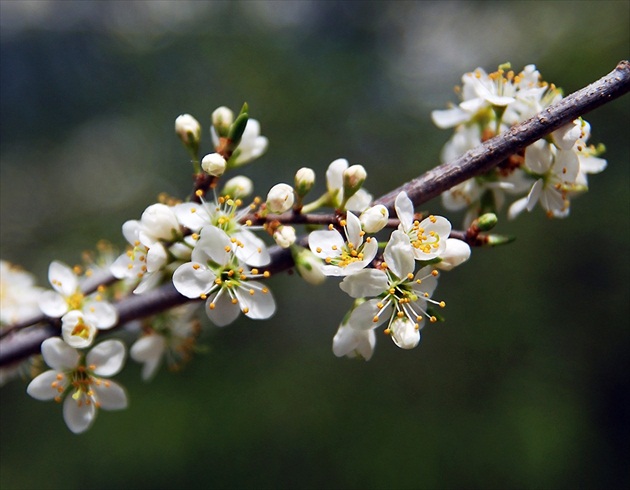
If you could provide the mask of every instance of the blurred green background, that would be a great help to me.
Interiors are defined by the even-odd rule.
[[[498,228],[519,237],[511,247],[474,251],[471,262],[442,277],[436,295],[447,302],[446,322],[424,328],[421,346],[404,352],[381,334],[373,359],[367,363],[335,358],[330,342],[350,302],[332,279],[317,289],[285,274],[270,280],[279,306],[275,318],[264,322],[240,321],[221,330],[210,327],[202,340],[209,352],[194,359],[180,375],[162,371],[152,383],[141,383],[139,366],[131,361],[118,379],[129,389],[130,408],[122,412],[101,412],[91,431],[76,437],[64,426],[59,405],[31,400],[19,379],[0,389],[0,485],[2,489],[181,488],[365,489],[442,488],[628,488],[630,455],[628,359],[629,275],[629,97],[624,97],[586,116],[593,129],[592,143],[605,142],[609,169],[590,178],[591,192],[573,202],[570,219],[548,221],[540,210]],[[57,2],[1,0],[1,256],[25,266],[45,285],[48,263],[56,258],[73,264],[102,237],[124,246],[120,225],[134,218],[163,191],[183,198],[190,191],[190,170],[185,153],[173,132],[174,117],[188,111],[207,128],[212,110],[222,104],[237,110],[245,100],[271,143],[266,155],[246,170],[262,195],[277,181],[290,182],[297,167],[309,166],[317,170],[321,190],[327,165],[339,156],[364,165],[369,174],[366,186],[377,197],[435,165],[449,133],[431,126],[430,111],[456,99],[452,90],[463,73],[482,65],[488,72],[507,60],[517,69],[534,62],[545,77],[570,93],[608,73],[630,50],[630,3],[626,1],[574,2],[190,2]],[[442,211],[438,201],[426,205],[434,212]]]

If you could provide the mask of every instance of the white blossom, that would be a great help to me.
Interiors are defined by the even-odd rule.
[[[239,198],[233,198],[228,195],[217,197],[212,201],[206,201],[201,197],[201,203],[188,202],[179,204],[174,207],[174,211],[181,224],[194,232],[199,232],[202,228],[210,225],[219,228],[237,241],[239,245],[235,249],[236,256],[242,261],[251,266],[257,267],[265,265],[271,261],[266,244],[251,231],[254,227],[242,222],[249,211],[247,206],[243,207],[243,201]]]
[[[416,334],[409,329],[419,331],[425,317],[432,322],[438,321],[436,317],[428,312],[428,303],[443,307],[446,303],[430,299],[437,284],[437,271],[425,266],[413,275],[415,263],[409,238],[402,230],[396,230],[392,234],[383,254],[385,261],[382,269],[366,269],[345,277],[339,287],[353,298],[373,298],[366,301],[351,311],[347,324],[356,330],[370,330],[388,320],[386,332],[391,334],[393,327],[396,331],[394,342],[402,348],[411,348]],[[400,319],[405,319],[410,323],[400,324]]]
[[[395,206],[396,212],[400,221],[399,230],[401,230],[409,237],[413,253],[413,257],[417,260],[430,260],[440,256],[445,252],[447,244],[447,239],[451,231],[451,224],[445,217],[431,215],[421,221],[415,220],[414,213],[413,204],[405,192],[400,192],[395,201]]]
[[[333,339],[333,344],[332,349],[335,356],[339,357],[346,356],[350,358],[361,358],[367,361],[372,357],[376,343],[376,337],[374,329],[358,330],[351,327],[346,323],[341,323]]]
[[[234,322],[241,312],[252,319],[267,319],[274,314],[276,306],[272,295],[266,285],[250,279],[268,277],[268,273],[259,273],[257,269],[248,270],[239,263],[234,251],[234,241],[222,230],[213,226],[206,226],[201,231],[199,240],[192,253],[192,261],[179,266],[173,274],[173,284],[181,294],[189,298],[199,298],[206,299],[206,312],[211,321],[218,326],[224,326]]]
[[[106,379],[118,373],[122,368],[125,358],[125,348],[123,343],[117,340],[109,340],[99,343],[90,350],[85,357],[58,337],[46,339],[42,344],[41,349],[44,360],[51,369],[42,373],[32,380],[27,388],[27,393],[34,398],[43,401],[50,400],[63,401],[63,417],[69,429],[75,433],[81,433],[90,428],[96,416],[98,407],[107,410],[119,410],[127,407],[127,396],[124,389],[113,381]]]
[[[142,371],[142,377],[146,382],[155,376],[161,363],[165,360],[171,370],[179,370],[183,364],[189,361],[196,346],[196,340],[200,332],[199,322],[192,317],[198,308],[197,304],[191,303],[173,309],[155,317],[148,332],[140,337],[130,348],[130,357],[135,361],[143,364]]]
[[[352,212],[348,211],[346,219],[341,222],[344,230],[345,238],[340,232],[333,228],[311,232],[309,236],[309,247],[316,256],[323,259],[325,263],[322,267],[322,271],[329,276],[343,276],[352,274],[366,267],[375,258],[378,247],[377,240],[371,237],[364,238],[365,233],[361,228],[361,224],[359,220]]]
[[[61,318],[63,339],[72,347],[82,348],[91,345],[97,329],[108,329],[114,326],[118,319],[117,310],[109,302],[104,301],[100,292],[86,297],[81,290],[79,279],[72,269],[60,262],[54,260],[49,267],[49,280],[54,290],[47,290],[42,293],[39,300],[39,305],[43,313],[54,318]]]
[[[1,259],[0,264],[0,325],[10,325],[20,321],[25,320],[41,313],[39,305],[39,298],[43,290],[42,288],[36,286],[34,276],[15,265]]]

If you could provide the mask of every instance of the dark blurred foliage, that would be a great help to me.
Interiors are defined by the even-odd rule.
[[[373,359],[367,363],[335,358],[330,350],[332,336],[350,302],[332,280],[316,289],[285,273],[270,281],[280,309],[270,322],[240,321],[224,329],[209,327],[202,341],[209,348],[178,375],[162,371],[152,383],[141,383],[138,366],[131,361],[118,379],[129,389],[130,409],[117,413],[102,412],[88,434],[74,437],[65,427],[59,406],[29,399],[20,380],[1,389],[0,484],[3,489],[86,488],[544,488],[627,488],[630,455],[628,417],[629,191],[628,97],[585,116],[593,127],[593,141],[607,144],[608,170],[589,179],[591,191],[574,202],[569,220],[547,220],[539,210],[510,223],[502,219],[498,230],[519,236],[513,245],[491,250],[474,250],[471,262],[442,277],[436,295],[447,302],[446,322],[425,328],[420,347],[403,352],[381,335]],[[255,180],[259,195],[278,181],[290,182],[299,166],[314,167],[322,190],[325,168],[334,158],[345,157],[368,168],[367,188],[378,196],[439,163],[439,150],[450,134],[430,125],[430,110],[445,107],[462,74],[480,65],[489,71],[507,60],[517,69],[534,62],[545,78],[572,92],[606,74],[629,53],[629,2],[15,2],[1,1],[1,257],[21,264],[46,284],[47,265],[55,258],[73,264],[102,237],[122,248],[121,223],[138,217],[162,190],[182,198],[190,192],[190,170],[185,153],[173,133],[173,121],[179,113],[190,112],[207,128],[212,110],[222,104],[237,110],[245,100],[271,142],[268,154],[243,172]],[[425,207],[440,212],[439,201]]]

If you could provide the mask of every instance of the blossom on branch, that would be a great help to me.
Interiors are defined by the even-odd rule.
[[[256,269],[249,270],[246,266],[241,264],[235,253],[235,248],[244,246],[234,237],[230,237],[222,230],[213,226],[206,226],[202,230],[191,256],[192,261],[179,266],[173,274],[173,284],[180,293],[189,298],[200,298],[206,300],[206,312],[211,321],[218,326],[224,326],[234,322],[241,312],[252,319],[267,319],[275,313],[275,302],[268,288],[264,284],[250,279],[269,277],[268,273],[261,273]]]
[[[392,333],[392,327],[396,334],[391,337],[400,348],[411,348],[418,344],[408,340],[416,335],[408,331],[410,327],[419,333],[424,317],[435,323],[438,317],[428,312],[428,305],[432,304],[441,307],[445,306],[444,302],[432,300],[431,296],[437,285],[437,272],[429,267],[422,268],[414,275],[415,263],[412,247],[408,236],[402,230],[396,230],[392,234],[383,254],[385,262],[380,269],[366,269],[345,277],[339,287],[353,298],[373,298],[362,303],[351,312],[347,324],[356,330],[370,330],[388,321],[386,333]],[[409,320],[409,324],[394,323],[402,319]]]
[[[319,230],[309,233],[309,247],[316,256],[323,259],[325,263],[322,267],[322,271],[329,276],[343,276],[355,273],[369,265],[376,255],[378,244],[374,238],[368,237],[364,239],[365,232],[361,228],[361,222],[352,212],[348,211],[346,219],[340,223],[343,228],[345,236],[331,226],[328,230]]]
[[[49,271],[49,280],[55,291],[47,290],[42,293],[39,300],[39,305],[43,313],[53,318],[61,318],[62,324],[62,337],[71,347],[82,348],[91,345],[98,329],[109,329],[116,324],[118,317],[117,310],[108,302],[102,299],[102,289],[95,294],[87,296],[81,291],[79,279],[71,268],[61,262],[55,261],[50,264]]]
[[[125,391],[121,386],[107,378],[116,374],[122,369],[125,359],[125,348],[123,343],[117,340],[107,340],[95,346],[84,356],[75,349],[69,346],[60,337],[53,337],[43,341],[41,349],[44,360],[51,369],[42,373],[32,380],[27,388],[27,393],[34,398],[44,401],[53,399],[58,402],[63,401],[63,417],[69,429],[75,433],[81,433],[89,429],[95,419],[98,407],[109,411],[127,408],[127,397]]]

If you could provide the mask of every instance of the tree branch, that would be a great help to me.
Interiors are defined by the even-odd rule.
[[[620,62],[612,72],[586,87],[566,97],[535,116],[494,137],[450,163],[440,165],[377,199],[374,203],[384,205],[393,212],[395,197],[404,190],[416,206],[426,202],[465,180],[488,171],[515,153],[564,125],[630,91],[630,63],[625,60]],[[59,335],[59,321],[45,320],[39,317],[20,325],[21,329],[14,328],[0,339],[0,367],[8,366],[38,352],[42,341],[54,335]],[[169,283],[143,295],[130,295],[116,304],[119,314],[119,326],[130,321],[146,317],[185,303],[191,300],[179,294],[173,285]],[[290,251],[276,246],[270,249],[271,263],[267,268],[272,274],[289,269],[294,265]],[[306,245],[307,237],[301,237],[300,244]]]

